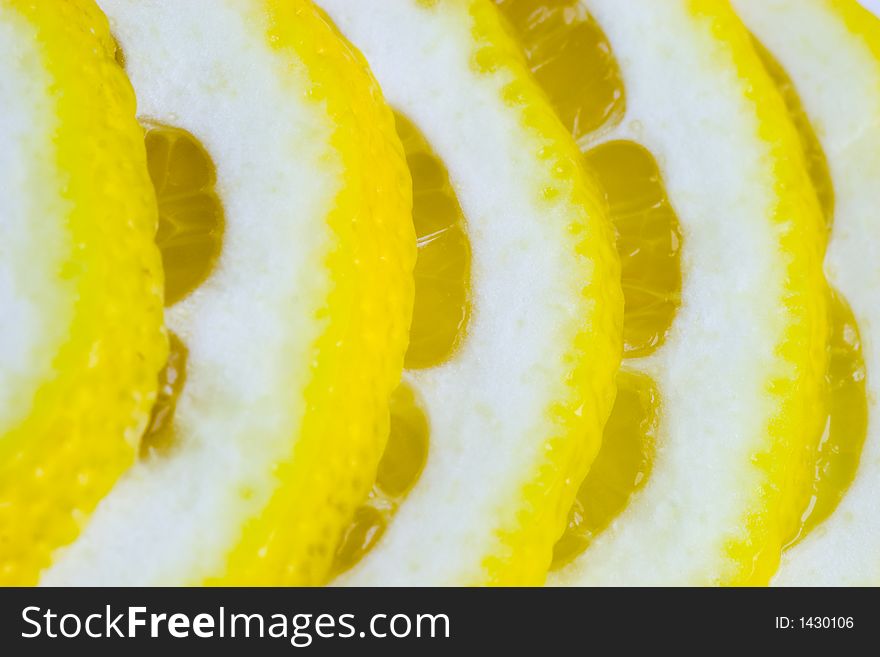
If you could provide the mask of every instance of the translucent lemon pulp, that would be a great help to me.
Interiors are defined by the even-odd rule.
[[[838,292],[829,288],[829,335],[827,344],[828,362],[824,385],[822,423],[811,446],[814,452],[809,455],[811,475],[797,502],[801,507],[791,532],[785,548],[795,545],[832,513],[855,478],[863,445],[867,434],[868,408],[865,384],[866,373],[858,325],[846,299]],[[803,106],[795,86],[784,68],[758,39],[753,37],[752,41],[767,71],[779,90],[798,133],[808,166],[808,172],[820,202],[827,231],[833,229],[834,189],[826,155]]]
[[[625,109],[625,95],[619,69],[606,39],[600,27],[578,0],[564,0],[557,2],[537,2],[533,0],[494,0],[512,27],[524,50],[533,75],[549,95],[559,116],[578,142],[600,129],[616,124],[622,119]],[[572,71],[578,71],[577,77],[572,75]]]
[[[156,191],[160,220],[156,239],[161,251],[165,275],[165,298],[167,306],[171,306],[189,294],[207,278],[213,268],[220,253],[224,229],[223,208],[215,189],[216,173],[211,157],[197,139],[185,130],[164,125],[147,123],[145,139],[150,175]]]
[[[561,567],[586,549],[593,538],[605,528],[626,506],[630,498],[647,480],[651,471],[656,436],[660,421],[659,391],[651,378],[643,374],[621,368],[617,378],[618,392],[610,418],[606,425],[603,445],[587,477],[580,487],[575,502],[570,511],[567,529],[554,548],[553,568]]]
[[[338,547],[334,559],[333,574],[338,575],[358,563],[378,541],[401,502],[417,481],[427,460],[429,436],[429,424],[421,405],[412,388],[404,382],[392,395],[389,441],[379,465],[375,483],[367,501],[357,510]]]
[[[418,254],[414,272],[415,284],[415,298],[409,348],[406,355],[405,366],[411,369],[430,367],[441,363],[448,358],[464,335],[469,314],[470,245],[467,237],[464,216],[442,160],[435,154],[419,129],[401,113],[395,113],[395,124],[404,147],[413,182],[413,220],[417,238]]]
[[[839,293],[829,290],[830,333],[827,346],[829,357],[825,379],[824,414],[820,433],[814,445],[815,453],[811,455],[812,476],[800,500],[801,510],[798,523],[786,544],[786,548],[795,545],[834,511],[855,478],[867,433],[868,407],[866,388],[866,371],[858,325],[847,302]]]
[[[624,140],[605,143],[586,152],[586,161],[605,190],[610,215],[617,230],[617,246],[621,259],[621,271],[625,302],[624,333],[624,357],[631,358],[648,355],[661,345],[681,302],[681,279],[680,256],[682,237],[678,220],[667,196],[657,164],[650,152],[636,143]]]
[[[149,421],[140,445],[140,456],[147,457],[155,452],[161,454],[165,452],[173,445],[174,431],[174,415],[178,401],[186,380],[186,367],[188,350],[179,337],[172,332],[169,332],[169,358],[159,376],[159,387],[156,401],[153,407]]]
[[[145,142],[149,172],[155,190],[159,212],[159,225],[156,238],[161,253],[165,274],[165,302],[168,307],[184,298],[206,280],[215,266],[221,250],[224,226],[223,208],[215,189],[216,173],[213,161],[205,148],[191,133],[176,127],[147,122],[145,126]],[[186,379],[187,348],[178,336],[171,332],[169,358],[160,375],[159,390],[149,423],[142,439],[140,451],[142,457],[167,451],[173,444],[174,413]],[[117,48],[117,60],[125,63],[121,48]]]
[[[648,355],[662,344],[680,304],[682,233],[674,211],[669,203],[656,162],[648,151],[631,141],[611,141],[590,149],[590,141],[621,120],[625,111],[625,88],[610,44],[582,4],[574,0],[551,3],[544,0],[495,0],[524,48],[527,61],[561,117],[584,150],[587,163],[605,189],[611,217],[617,229],[625,300],[624,336],[626,358]],[[867,426],[864,372],[857,327],[845,299],[831,290],[829,351],[830,361],[826,376],[825,421],[813,460],[815,473],[798,502],[803,508],[789,545],[800,539],[834,509],[854,477]],[[571,512],[569,527],[555,550],[554,565],[562,565],[588,546],[590,538],[610,522],[649,474],[661,393],[647,381],[622,374],[619,380],[621,400],[614,406],[599,454]],[[821,204],[827,228],[832,226],[834,194],[826,157],[787,74],[764,47],[754,41],[766,67],[778,87],[800,135],[811,178]],[[632,386],[653,391],[640,397],[651,401],[649,406],[635,404]]]
[[[578,0],[495,0],[523,49],[529,67],[563,121],[583,150],[587,165],[605,191],[609,214],[617,232],[617,248],[621,259],[624,300],[624,358],[648,356],[663,344],[681,302],[681,226],[668,198],[657,163],[650,151],[632,141],[616,140],[592,146],[596,139],[623,119],[626,107],[625,86],[611,47],[600,26]],[[607,423],[601,448],[569,514],[569,525],[554,550],[554,568],[565,564],[587,548],[591,539],[624,509],[633,492],[647,481],[653,457],[654,436],[659,422],[660,393],[648,376],[622,370],[618,378],[618,398]]]
[[[438,365],[449,359],[465,335],[470,311],[470,276],[471,252],[463,213],[444,164],[416,125],[401,113],[395,112],[395,124],[404,149],[413,184],[413,219],[417,240],[418,253],[414,271],[415,297],[409,347],[406,354],[405,368],[420,369]],[[376,481],[368,499],[357,511],[336,552],[333,571],[338,574],[348,570],[362,559],[378,541],[403,499],[417,481],[427,459],[429,436],[429,422],[412,388],[404,382],[392,396],[389,439],[378,470]]]

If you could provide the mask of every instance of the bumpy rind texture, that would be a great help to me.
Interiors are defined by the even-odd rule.
[[[520,50],[503,25],[497,9],[485,0],[474,0],[468,8],[473,19],[474,65],[486,75],[505,68],[514,78],[504,89],[506,102],[518,108],[523,124],[544,144],[539,155],[556,177],[556,185],[545,187],[544,194],[552,200],[558,193],[571,210],[572,247],[584,270],[581,303],[587,312],[582,326],[564,357],[567,368],[563,375],[565,385],[556,402],[547,409],[548,431],[543,462],[536,464],[534,478],[523,487],[519,499],[510,501],[516,511],[514,524],[497,529],[504,551],[486,558],[487,583],[506,585],[543,583],[552,555],[552,548],[566,526],[569,508],[601,445],[602,432],[615,396],[614,376],[622,356],[622,291],[619,286],[620,266],[612,228],[602,205],[602,192],[583,166],[581,153],[553,111],[542,91],[531,78]]]
[[[746,32],[725,0],[692,0],[661,10],[648,1],[624,8],[610,0],[583,0],[604,29],[618,57],[627,83],[628,117],[609,138],[636,138],[654,152],[684,229],[683,302],[666,344],[652,356],[627,364],[650,373],[661,383],[662,417],[657,456],[650,479],[612,526],[596,539],[586,553],[551,577],[553,584],[765,584],[777,565],[803,479],[803,456],[817,424],[827,327],[822,269],[823,225],[817,198],[809,180],[797,133]],[[738,270],[736,248],[754,248]],[[634,78],[663,68],[668,70],[654,79]],[[747,135],[741,147],[732,141],[737,134]],[[710,170],[713,158],[724,164]]]
[[[325,261],[334,285],[326,307],[326,329],[313,348],[312,378],[306,391],[307,411],[291,458],[277,467],[278,488],[261,515],[246,526],[241,541],[229,556],[228,571],[210,583],[315,585],[325,582],[340,535],[359,502],[367,496],[387,439],[390,395],[400,380],[411,318],[414,289],[415,237],[411,219],[411,181],[392,115],[364,60],[308,0],[269,0],[264,4],[270,20],[269,40],[277,50],[288,51],[305,65],[312,84],[309,94],[313,102],[322,103],[333,126],[332,145],[342,158],[345,179],[327,220],[336,241]]]
[[[450,361],[410,375],[424,402],[432,431],[427,466],[376,547],[338,582],[344,585],[518,585],[542,583],[578,485],[595,456],[614,395],[614,375],[621,356],[622,295],[611,227],[603,211],[601,194],[583,169],[578,150],[529,74],[515,42],[506,34],[496,8],[486,0],[401,0],[368,6],[355,0],[323,0],[319,3],[369,60],[391,104],[417,124],[447,168],[466,217],[473,258],[473,312],[466,336]],[[396,32],[406,32],[406,38],[394,41]],[[480,124],[496,119],[489,129]]]
[[[877,238],[878,205],[880,197],[880,20],[851,0],[738,0],[733,3],[746,23],[785,68],[827,158],[834,196],[833,229],[825,262],[826,273],[836,289],[847,298],[859,326],[867,374],[868,417],[867,431],[856,476],[835,511],[785,554],[772,583],[778,585],[875,585],[880,583],[880,514],[876,511],[880,489],[880,425],[878,421],[878,369],[880,365],[877,338],[880,302],[880,242]]]
[[[162,323],[162,283],[159,255],[153,240],[157,222],[155,202],[147,171],[142,133],[136,121],[134,96],[122,70],[114,60],[114,47],[106,20],[91,0],[47,2],[4,0],[5,9],[16,12],[35,28],[44,67],[54,84],[46,90],[57,116],[53,164],[63,188],[42,190],[44,194],[62,196],[69,213],[55,218],[58,233],[64,232],[68,248],[57,268],[57,283],[72,300],[73,312],[66,336],[53,358],[53,377],[38,388],[25,419],[0,438],[0,584],[31,584],[51,561],[53,550],[74,540],[92,509],[135,458],[137,446],[156,394],[158,372],[166,357],[167,345]]]
[[[750,41],[748,33],[727,4],[712,0],[689,0],[695,15],[711,21],[713,32],[730,43],[733,63],[742,80],[747,81],[746,94],[755,105],[759,123],[759,136],[772,146],[770,153],[774,160],[775,190],[778,199],[772,219],[779,228],[779,243],[786,254],[784,310],[789,322],[775,353],[790,367],[768,382],[768,392],[774,400],[777,411],[767,428],[768,448],[754,455],[753,463],[763,474],[761,491],[745,521],[746,535],[729,543],[728,552],[735,566],[721,577],[720,583],[735,585],[766,584],[778,566],[781,550],[799,516],[805,476],[805,458],[819,422],[826,358],[825,348],[828,330],[825,281],[822,266],[826,232],[818,198],[809,176],[797,132],[775,87]]]
[[[47,584],[320,584],[325,580],[339,535],[370,487],[387,437],[390,393],[400,378],[412,308],[415,244],[408,173],[391,114],[364,64],[307,0],[160,0],[147,4],[130,0],[100,0],[121,45],[143,118],[185,129],[200,141],[214,162],[225,219],[222,250],[214,268],[201,286],[166,310],[167,323],[187,348],[186,378],[174,411],[172,444],[141,459],[102,502],[78,540],[63,552],[40,582]]]

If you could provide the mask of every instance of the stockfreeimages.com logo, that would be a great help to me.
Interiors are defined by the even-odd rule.
[[[85,637],[97,639],[110,638],[169,638],[182,639],[193,637],[208,639],[241,638],[266,638],[288,640],[294,647],[308,647],[316,639],[383,638],[450,638],[450,620],[446,614],[373,614],[363,629],[358,630],[355,614],[264,614],[230,613],[222,606],[214,613],[200,613],[193,615],[181,613],[152,613],[142,606],[131,606],[118,613],[107,604],[102,612],[85,615],[74,613],[60,614],[50,609],[30,605],[22,610],[22,617],[25,627],[21,634],[22,638],[72,638]]]

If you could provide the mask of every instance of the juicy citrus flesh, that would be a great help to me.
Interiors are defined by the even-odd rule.
[[[558,114],[578,142],[592,136],[595,132],[619,123],[625,112],[625,94],[619,68],[601,28],[578,0],[564,0],[553,2],[534,0],[495,0],[495,4],[499,7],[516,33],[523,48],[532,73],[550,97]]]
[[[405,360],[405,368],[417,369],[435,366],[447,360],[464,337],[470,310],[470,249],[464,215],[444,165],[416,125],[398,111],[395,115],[396,128],[403,144],[413,183],[413,221],[417,239],[418,253],[414,272],[415,296],[410,341]]]
[[[47,195],[60,194],[69,212],[60,218],[69,245],[75,245],[58,265],[58,278],[75,296],[74,312],[64,342],[52,359],[53,379],[40,387],[26,419],[0,438],[0,584],[35,584],[41,571],[54,561],[56,548],[73,542],[98,503],[135,459],[138,440],[155,397],[156,377],[168,350],[162,324],[161,268],[153,240],[156,225],[156,210],[146,171],[131,88],[113,58],[113,45],[106,19],[93,2],[39,3],[12,1],[2,7],[33,27],[42,65],[53,85],[47,92],[55,115],[51,155],[44,164],[62,173],[64,184],[44,190]]]
[[[512,177],[518,177],[522,166],[530,167],[529,175],[501,198],[497,191],[510,188],[510,181],[465,178],[453,178],[459,193],[467,193],[475,214],[468,217],[471,243],[480,257],[482,275],[474,280],[474,321],[468,322],[466,339],[453,360],[411,374],[431,419],[431,457],[415,492],[399,512],[415,522],[396,521],[365,561],[342,579],[344,584],[409,580],[454,583],[539,583],[545,576],[554,540],[562,529],[569,504],[598,447],[602,426],[612,403],[611,387],[596,389],[596,374],[601,374],[603,387],[613,381],[607,358],[616,361],[619,354],[619,314],[609,327],[606,315],[594,319],[592,309],[620,311],[619,274],[607,224],[598,221],[599,236],[583,216],[601,217],[601,201],[592,180],[583,174],[578,151],[523,65],[517,46],[503,31],[496,8],[484,0],[458,0],[448,3],[396,0],[379,9],[361,9],[360,4],[323,0],[319,3],[371,61],[392,104],[402,107],[428,133],[438,126],[419,123],[431,117],[429,106],[467,115],[435,143],[452,172],[460,175],[485,157],[474,158],[470,140],[449,141],[448,134],[469,132],[477,114],[499,119],[505,134],[489,125],[484,140],[505,149],[519,141]],[[546,348],[548,355],[564,349],[561,362],[554,355],[536,369],[552,368],[547,377],[540,373],[520,385],[534,388],[535,405],[523,405],[520,415],[541,414],[509,428],[511,413],[502,412],[492,427],[497,401],[490,397],[493,390],[508,390],[518,375],[498,384],[482,379],[507,340],[482,351],[491,327],[505,319],[491,301],[480,307],[479,292],[507,285],[501,296],[517,290],[521,298],[540,286],[552,296],[561,291],[546,285],[540,270],[530,277],[523,267],[524,262],[544,263],[548,252],[557,252],[548,271],[558,271],[571,282],[565,308],[597,294],[602,297],[556,325],[560,338]],[[385,17],[407,22],[430,38],[443,34],[462,43],[461,57],[441,58],[419,47],[410,54],[425,59],[423,67],[449,79],[445,89],[431,88],[438,75],[425,73],[423,80],[410,79],[415,67],[398,66],[394,59],[409,58],[406,52],[392,52],[372,39]],[[463,548],[444,560],[421,557],[411,549],[430,535]],[[454,406],[439,391],[454,379],[477,381],[475,397]],[[465,469],[450,469],[448,455],[453,451],[498,483],[479,489],[479,477],[460,478]],[[529,329],[534,318],[519,314],[517,303],[504,304],[509,324]],[[471,90],[488,100],[469,113],[468,94],[448,94],[449,90]],[[497,447],[502,440],[522,448],[502,450],[497,460],[476,457]],[[470,517],[454,517],[459,496],[472,500]],[[579,264],[595,263],[569,280],[569,255],[574,253]],[[517,220],[503,224],[505,203]],[[437,102],[431,104],[418,89],[424,85]],[[548,308],[534,317],[553,317],[558,307]],[[528,342],[521,357],[508,360],[529,363]],[[509,270],[495,265],[509,254]],[[613,270],[613,282],[605,279],[606,268]],[[547,238],[546,248],[539,248],[540,234]],[[573,329],[571,346],[563,332]],[[542,295],[535,299],[539,307],[547,297]],[[497,363],[500,370],[518,368]],[[359,534],[370,541],[371,531]]]
[[[829,333],[826,347],[828,354],[822,401],[821,425],[815,440],[811,441],[807,465],[809,472],[796,502],[801,511],[792,516],[795,522],[788,535],[785,548],[792,547],[805,537],[834,511],[855,478],[868,427],[868,404],[866,386],[866,373],[859,328],[850,306],[843,295],[829,286],[828,292]],[[827,232],[833,229],[834,203],[834,188],[826,155],[804,108],[795,85],[784,68],[761,42],[753,36],[752,40],[764,66],[782,96],[789,114],[797,130],[806,159],[810,177],[819,199]]]
[[[212,158],[201,142],[189,132],[180,128],[153,122],[144,122],[147,161],[159,208],[159,227],[156,235],[165,273],[165,303],[168,308],[183,299],[206,280],[215,267],[221,251],[224,225],[223,207],[216,190],[216,169]],[[174,443],[174,414],[186,380],[187,347],[176,334],[170,333],[168,360],[159,377],[159,390],[148,425],[141,442],[140,454],[142,458],[168,453]],[[117,46],[117,61],[124,65],[123,50]]]
[[[625,508],[631,496],[645,484],[651,472],[656,438],[660,420],[660,396],[656,384],[649,376],[622,367],[617,378],[618,392],[612,412],[605,429],[603,443],[591,469],[579,489],[576,500],[569,514],[568,526],[554,549],[552,568],[560,568],[589,547],[591,540],[609,525],[614,518]]]
[[[617,246],[621,261],[621,276],[625,299],[624,330],[624,358],[634,358],[649,355],[661,345],[681,303],[682,278],[680,265],[682,236],[678,219],[670,203],[655,159],[647,149],[631,141],[619,140],[604,143],[586,152],[586,162],[605,191],[610,216],[617,231]]]
[[[150,174],[156,193],[159,212],[159,227],[156,238],[161,251],[165,277],[165,304],[171,306],[189,294],[205,280],[213,269],[221,251],[224,225],[223,208],[215,189],[216,171],[212,159],[203,146],[191,133],[176,127],[151,123],[145,123],[145,142]]]
[[[353,567],[376,545],[406,495],[417,482],[427,460],[429,439],[429,426],[426,414],[412,387],[405,382],[392,395],[389,440],[378,469],[376,479],[368,499],[356,512],[352,522],[346,530],[334,557],[333,574],[337,575]]]
[[[470,248],[464,215],[442,160],[434,151],[418,127],[400,112],[395,112],[395,121],[412,178],[413,192],[413,221],[416,234],[418,253],[414,271],[415,293],[410,340],[404,367],[415,369],[437,366],[449,359],[465,336],[470,309]],[[335,554],[334,573],[338,574],[353,567],[375,546],[407,493],[418,479],[427,458],[429,431],[427,419],[411,387],[404,382],[392,397],[389,439],[369,499],[358,509]]]
[[[618,140],[591,149],[591,140],[620,122],[625,113],[626,99],[624,84],[609,42],[598,24],[578,0],[551,2],[544,0],[495,0],[522,47],[531,71],[550,99],[559,116],[581,146],[588,164],[605,190],[611,219],[617,231],[625,302],[624,335],[624,357],[647,356],[662,345],[680,303],[681,285],[681,230],[678,219],[669,202],[657,165],[649,151],[634,142]]]
[[[625,86],[611,46],[599,25],[578,0],[551,3],[544,0],[495,0],[522,47],[530,69],[584,153],[585,162],[605,192],[608,214],[616,229],[624,300],[624,359],[648,356],[663,344],[681,303],[681,225],[668,197],[656,160],[647,148],[628,140],[613,140],[593,146],[592,141],[621,121],[626,109]],[[619,395],[608,421],[599,452],[569,514],[569,523],[554,552],[553,567],[560,567],[585,550],[591,539],[623,510],[634,492],[648,480],[653,456],[653,440],[659,420],[660,392],[647,376],[623,371],[618,377]]]
[[[800,498],[801,512],[797,517],[797,524],[788,538],[786,549],[795,545],[832,514],[855,479],[867,434],[868,418],[868,402],[866,388],[866,368],[863,356],[859,328],[852,311],[842,295],[829,289],[830,334],[827,346],[828,362],[824,385],[822,426],[810,456],[810,471],[807,486]]]
[[[174,446],[174,414],[186,381],[186,369],[188,350],[183,342],[173,332],[169,332],[169,357],[159,376],[159,387],[156,401],[152,409],[150,419],[141,441],[140,454],[141,458],[150,457],[156,454],[165,454]]]

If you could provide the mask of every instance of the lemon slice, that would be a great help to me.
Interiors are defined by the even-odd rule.
[[[876,510],[880,489],[880,400],[878,334],[880,327],[880,276],[876,263],[880,254],[876,222],[880,196],[880,57],[880,21],[852,0],[794,2],[782,0],[762,1],[738,0],[733,4],[745,22],[788,75],[827,161],[833,198],[833,227],[825,264],[829,281],[849,302],[855,322],[849,327],[850,336],[860,333],[865,372],[856,370],[863,389],[854,386],[846,392],[843,431],[832,456],[818,471],[841,501],[829,516],[786,553],[774,583],[792,585],[860,585],[880,583],[880,515]],[[866,426],[859,426],[859,398],[867,388]],[[819,487],[812,503],[821,506],[823,489]]]
[[[0,120],[0,177],[4,181],[0,208],[0,552],[0,584],[31,584],[51,561],[54,549],[73,540],[98,501],[133,460],[158,387],[156,378],[167,348],[162,326],[161,276],[155,243],[156,215],[131,88],[113,58],[114,49],[106,20],[93,3],[42,3],[5,1],[0,4],[0,94],[4,104]]]
[[[624,271],[633,270],[633,282],[667,304],[647,305],[636,284],[627,299],[624,334],[630,336],[619,396],[598,458],[580,492],[567,531],[557,549],[551,584],[725,584],[765,582],[774,570],[792,518],[796,468],[818,418],[816,413],[825,363],[826,314],[820,259],[823,239],[819,206],[810,184],[796,132],[748,37],[727,3],[711,0],[671,3],[588,0],[559,3],[524,0],[498,0],[519,35],[532,68],[606,186],[621,240]],[[652,309],[633,331],[631,307]],[[659,256],[637,266],[640,243]],[[623,221],[634,212],[639,219],[632,227]],[[667,281],[648,274],[666,271]],[[674,270],[680,256],[680,279]]]
[[[423,258],[423,276],[436,267],[446,278],[469,279],[465,298],[454,285],[436,297],[450,312],[442,322],[464,327],[458,340],[413,338],[417,349],[407,354],[409,390],[401,395],[396,422],[418,439],[401,443],[412,457],[387,459],[378,481],[398,506],[379,539],[368,516],[352,530],[354,550],[344,550],[344,566],[356,564],[336,581],[348,585],[541,583],[549,566],[553,543],[563,527],[574,489],[596,452],[613,395],[613,375],[619,359],[621,302],[618,264],[598,194],[579,164],[579,153],[526,71],[512,40],[505,34],[496,11],[487,0],[361,2],[354,0],[318,1],[345,35],[365,54],[390,104],[399,112],[416,192],[416,223],[430,225],[431,211],[419,209],[419,197],[445,208],[442,232],[458,245],[462,229],[468,246],[456,246]],[[363,513],[374,518],[387,504],[382,501]],[[417,310],[428,285],[419,291],[420,263],[417,267]],[[423,241],[429,241],[433,231],[417,228]],[[372,548],[357,562],[357,547]],[[418,440],[428,428],[427,446]]]
[[[185,2],[137,2],[102,0],[139,100],[139,113],[146,126],[151,168],[167,226],[159,234],[174,281],[168,296],[181,299],[166,311],[169,326],[179,339],[165,376],[162,407],[154,416],[145,457],[102,503],[82,535],[43,579],[44,584],[315,584],[325,580],[342,528],[371,485],[387,434],[389,396],[400,377],[412,304],[414,247],[408,176],[392,117],[364,63],[307,1]],[[211,228],[220,201],[223,230]],[[182,235],[206,246],[189,250]]]

